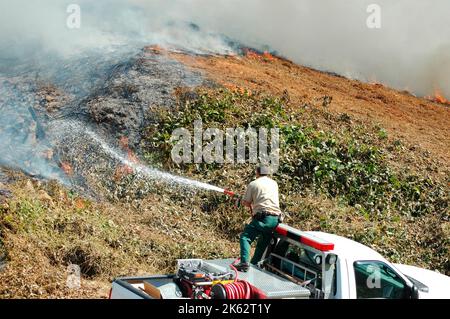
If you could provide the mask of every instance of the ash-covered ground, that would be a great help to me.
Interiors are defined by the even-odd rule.
[[[173,107],[176,102],[175,91],[180,88],[193,87],[208,84],[199,72],[187,68],[181,63],[169,57],[166,51],[156,47],[147,47],[136,53],[128,51],[113,54],[108,57],[98,55],[80,58],[60,64],[50,69],[30,67],[29,71],[25,72],[25,66],[4,73],[0,77],[1,86],[0,93],[0,146],[3,151],[0,155],[0,164],[22,170],[28,174],[37,178],[54,179],[90,194],[99,194],[108,183],[111,190],[120,174],[129,169],[120,159],[138,161],[134,153],[139,148],[144,130],[154,119],[153,110]]]

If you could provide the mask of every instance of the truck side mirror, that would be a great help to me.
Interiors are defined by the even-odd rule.
[[[412,288],[411,289],[411,299],[419,299],[419,288],[415,285],[413,284]]]

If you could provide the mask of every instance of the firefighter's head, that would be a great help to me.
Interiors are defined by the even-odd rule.
[[[270,168],[268,166],[262,165],[260,165],[256,167],[256,175],[257,179],[259,177],[266,176],[270,175]]]

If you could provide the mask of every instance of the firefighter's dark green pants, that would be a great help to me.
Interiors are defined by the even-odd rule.
[[[274,230],[278,224],[278,216],[266,216],[260,220],[254,218],[251,223],[246,226],[243,232],[240,237],[241,263],[248,263],[250,259],[250,255],[251,243],[259,236],[254,255],[250,262],[253,264],[257,264],[262,258],[264,252],[269,244]]]

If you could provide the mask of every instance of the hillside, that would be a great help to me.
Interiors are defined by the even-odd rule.
[[[282,207],[288,214],[287,223],[305,230],[322,230],[349,237],[372,247],[392,261],[416,265],[450,274],[450,222],[449,218],[450,146],[450,110],[448,106],[423,99],[376,84],[368,84],[300,66],[281,58],[249,52],[244,56],[210,56],[168,51],[150,46],[140,55],[113,68],[102,88],[94,90],[80,102],[87,122],[100,130],[113,146],[124,151],[129,159],[158,169],[241,192],[252,178],[253,165],[247,164],[174,164],[170,157],[171,145],[169,138],[175,128],[184,127],[192,131],[193,121],[201,118],[205,127],[279,127],[281,134],[280,169],[274,177],[280,185]],[[21,173],[4,167],[0,171],[0,298],[105,298],[114,276],[172,272],[177,258],[202,258],[237,257],[239,251],[238,236],[249,214],[242,208],[236,209],[231,201],[219,194],[166,182],[162,179],[144,179],[99,147],[74,134],[53,145],[70,186]],[[82,280],[81,289],[69,289],[66,285],[68,264],[81,266]],[[44,93],[51,96],[58,90],[49,90]],[[66,96],[62,88],[58,96]]]
[[[193,56],[182,54],[171,54],[178,60],[196,69],[202,70],[213,80],[229,88],[245,88],[249,90],[265,92],[280,96],[287,92],[292,104],[302,105],[305,101],[321,100],[324,96],[331,96],[334,100],[326,109],[335,114],[346,113],[359,119],[383,126],[392,138],[402,139],[414,146],[429,152],[443,164],[445,169],[449,169],[450,143],[450,108],[444,104],[433,102],[426,99],[414,96],[406,91],[399,91],[386,87],[379,83],[366,83],[341,77],[334,74],[319,71],[306,67],[297,65],[287,60],[266,55],[259,55],[251,52],[244,57],[236,56],[221,57],[217,56]]]

